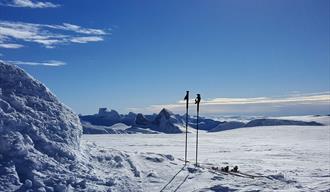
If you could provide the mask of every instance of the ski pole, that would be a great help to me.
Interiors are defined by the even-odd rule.
[[[194,166],[198,167],[198,139],[199,123],[199,106],[201,99],[200,94],[197,94],[197,96],[195,100],[195,104],[197,104],[197,122],[196,131],[197,129],[196,134],[196,165]]]
[[[186,99],[186,128],[185,143],[185,166],[187,162],[187,140],[188,124],[188,113],[189,97],[189,91],[186,91],[186,95],[184,99],[185,101]]]

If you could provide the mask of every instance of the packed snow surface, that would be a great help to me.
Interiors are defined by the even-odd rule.
[[[191,171],[195,162],[195,134],[189,133],[189,146],[188,155],[191,162],[182,170],[183,162],[177,159],[182,159],[184,155],[184,134],[130,135],[83,135],[83,143],[92,143],[107,148],[115,148],[130,154],[140,154],[148,156],[155,153],[172,155],[175,159],[168,165],[162,159],[148,158],[155,174],[151,181],[149,177],[142,179],[140,185],[144,191],[160,191],[163,187],[165,191],[207,191],[326,191],[330,191],[330,126],[269,126],[263,127],[245,128],[213,133],[200,132],[199,160],[201,167],[195,172]],[[257,176],[254,179],[211,172],[204,167],[227,165],[231,167],[237,165],[242,172]],[[143,172],[146,170],[145,165],[141,164],[135,167]]]

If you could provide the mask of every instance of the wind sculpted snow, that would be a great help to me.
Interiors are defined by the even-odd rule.
[[[11,179],[8,181],[1,179],[0,190],[7,191],[13,187],[19,188],[22,183],[32,181],[32,185],[38,187],[44,186],[41,180],[45,171],[45,166],[50,171],[60,170],[64,168],[58,163],[75,161],[77,157],[82,130],[79,119],[70,109],[58,101],[54,95],[41,83],[36,80],[16,66],[0,63],[0,151],[1,175],[11,175]]]
[[[195,154],[195,133],[188,134],[188,166],[182,169],[183,161],[178,160],[184,158],[184,134],[159,134],[151,136],[142,134],[128,135],[83,135],[83,142],[94,142],[99,146],[107,148],[116,148],[131,154],[138,153],[147,155],[154,154],[171,154],[174,158],[169,167],[164,157],[160,159],[154,158],[148,158],[155,174],[152,180],[142,179],[143,191],[178,191],[182,192],[191,191],[202,192],[223,191],[314,191],[320,192],[330,190],[329,182],[330,178],[330,126],[269,126],[265,127],[253,127],[246,129],[236,129],[220,132],[211,133],[203,131],[199,131],[199,160],[201,168],[194,172]],[[238,165],[240,171],[256,177],[237,176],[208,169],[214,166],[228,166]],[[143,165],[138,165],[137,170],[145,169]]]

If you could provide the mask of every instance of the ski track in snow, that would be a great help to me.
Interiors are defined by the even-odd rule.
[[[202,167],[198,171],[190,173],[188,169],[192,169],[195,162],[195,134],[190,133],[188,140],[189,145],[188,156],[190,163],[182,169],[183,163],[182,159],[184,154],[184,134],[157,134],[147,135],[143,134],[127,135],[83,135],[83,143],[95,142],[97,147],[114,148],[129,154],[133,154],[140,159],[132,160],[139,171],[154,173],[147,177],[141,176],[140,185],[143,191],[161,191],[164,187],[163,191],[287,191],[330,191],[330,126],[274,126],[267,127],[244,128],[216,133],[200,132],[199,159]],[[246,177],[240,177],[223,173],[215,173],[203,167],[203,165],[214,166],[238,165],[241,171],[254,175],[263,175],[253,179]],[[176,157],[172,162],[165,158],[166,154]]]

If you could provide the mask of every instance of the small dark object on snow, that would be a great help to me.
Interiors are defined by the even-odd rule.
[[[214,166],[210,169],[215,170],[217,171],[219,168]]]
[[[229,172],[229,166],[225,166],[227,167],[223,167],[222,166],[221,171],[225,172]]]
[[[189,173],[194,173],[198,171],[198,169],[196,168],[190,167],[186,168],[188,169]]]
[[[238,166],[234,166],[233,170],[232,168],[231,171],[232,172],[238,172]]]

